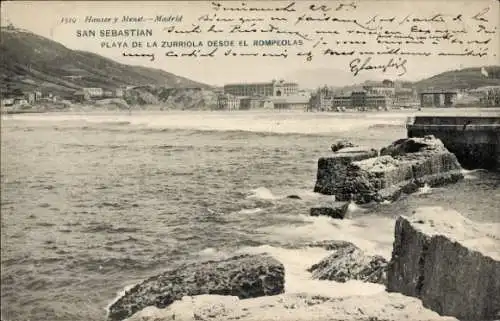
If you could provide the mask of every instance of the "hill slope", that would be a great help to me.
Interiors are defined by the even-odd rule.
[[[440,89],[471,89],[486,86],[496,86],[500,85],[500,66],[489,66],[484,67],[488,74],[488,76],[483,75],[481,72],[481,68],[465,68],[460,70],[456,70],[444,72],[423,80],[413,83],[419,89],[433,88]]]
[[[126,85],[155,85],[167,88],[210,88],[205,84],[199,83],[161,70],[137,66],[125,65],[92,53],[72,50],[50,39],[23,30],[1,27],[0,50],[1,54],[0,65],[0,89],[4,92],[17,88],[23,90],[40,89],[63,95],[68,94],[82,87],[101,87],[105,89],[110,89]]]

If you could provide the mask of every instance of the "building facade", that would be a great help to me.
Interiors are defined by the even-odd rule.
[[[395,105],[404,107],[408,106],[417,105],[418,103],[418,99],[415,90],[411,88],[400,88],[396,90],[393,102],[394,102]]]
[[[396,91],[395,87],[381,86],[383,87],[373,86],[365,86],[364,88],[368,94],[375,96],[379,96],[394,97],[396,92]]]
[[[306,111],[309,107],[309,97],[308,97],[301,95],[295,95],[297,96],[280,97],[276,97],[271,100],[275,109],[282,110],[297,110]]]
[[[240,98],[237,97],[229,94],[219,94],[217,97],[217,108],[221,110],[239,110],[240,108]]]
[[[263,106],[265,101],[263,98],[259,97],[244,97],[240,99],[240,104],[239,109],[242,110],[247,110],[259,108]]]
[[[104,94],[104,90],[101,88],[84,88],[82,89],[85,95],[87,95],[92,98],[95,97],[102,97]]]
[[[470,91],[470,94],[478,98],[479,98],[479,104],[480,106],[489,107],[493,107],[500,106],[500,86],[483,86],[485,87],[480,87]]]
[[[350,94],[352,95],[340,96],[335,96],[333,99],[333,107],[337,109],[340,108],[354,108],[365,109],[363,108],[374,109],[387,108],[391,103],[391,98],[381,95],[371,95],[364,91],[355,91]]]
[[[326,111],[330,111],[333,106],[334,94],[333,90],[325,86],[319,89],[311,95],[309,103],[308,110]]]
[[[228,84],[224,86],[224,93],[229,94],[236,96],[255,96],[255,95],[268,97],[277,96],[284,96],[293,95],[297,93],[298,89],[298,83],[288,82],[281,80],[279,81],[275,81],[263,83],[250,83]]]

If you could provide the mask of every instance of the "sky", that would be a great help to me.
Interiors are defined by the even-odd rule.
[[[2,3],[1,21],[3,26],[11,22],[15,27],[25,29],[58,42],[69,48],[90,51],[123,63],[158,68],[184,77],[214,85],[222,85],[226,83],[264,81],[281,78],[299,78],[305,74],[311,77],[311,71],[322,70],[323,77],[331,71],[332,81],[343,82],[358,80],[388,78],[396,80],[416,80],[428,77],[443,71],[475,66],[499,65],[499,2],[495,0],[443,1],[427,0],[391,1],[366,0],[357,2],[325,1],[321,2],[301,1],[293,5],[295,12],[267,12],[224,11],[220,8],[282,8],[290,5],[293,1],[249,1],[245,2],[233,1],[179,1],[151,2],[129,1],[54,2],[46,1],[39,2],[19,1]],[[388,27],[382,23],[377,24],[380,30],[400,31],[406,35],[413,24],[422,30],[429,29],[467,30],[468,34],[464,36],[466,41],[491,39],[488,44],[450,44],[444,41],[440,44],[408,45],[402,49],[416,49],[432,53],[429,57],[407,56],[406,71],[402,76],[403,68],[387,68],[386,73],[376,70],[364,70],[354,77],[350,64],[356,56],[325,56],[320,54],[327,48],[337,51],[384,49],[373,37],[346,35],[346,29],[364,30],[351,23],[297,22],[300,16],[307,15],[313,17],[335,16],[341,19],[355,19],[365,23],[375,17],[374,23],[380,19],[393,17],[398,21],[416,18],[430,18],[439,14],[447,20],[445,24],[433,21],[420,22],[393,23]],[[209,52],[208,41],[220,40],[249,41],[269,39],[295,41],[302,40],[304,45],[263,47],[220,47],[216,58],[164,57],[166,51],[180,49],[164,48],[146,48],[146,43],[156,41],[160,47],[162,42],[185,41],[202,41],[205,46],[200,49]],[[223,33],[175,34],[167,30],[173,26],[177,30],[185,30],[198,24],[207,29],[213,22],[200,22],[199,18],[207,15],[211,18],[215,16],[226,18],[258,18],[264,20],[256,22],[257,27],[268,27],[271,17],[287,18],[288,22],[272,22],[282,30],[298,32],[302,35],[267,33],[228,33],[235,22],[215,23],[218,28],[226,29]],[[157,15],[170,16],[182,16],[182,22],[156,22],[152,21],[129,23],[85,23],[85,17],[90,16],[95,18],[114,17],[121,19],[124,15],[154,19]],[[153,36],[140,38],[124,37],[99,37],[99,30],[137,29],[153,29]],[[228,57],[221,54],[230,48],[232,52],[281,53],[286,49],[289,58],[271,57]],[[486,51],[485,46],[489,55],[481,57],[447,56],[443,57],[435,56],[437,52],[462,52],[468,48]],[[296,52],[306,52],[321,40],[315,55],[311,61],[296,56]],[[145,57],[123,57],[122,52],[135,53],[155,53],[155,61]],[[370,65],[386,65],[389,61],[389,56],[373,56]],[[98,37],[77,37],[77,31],[97,30]],[[114,42],[127,42],[129,48],[107,48]],[[317,30],[337,30],[341,35],[315,34]],[[367,41],[363,48],[355,44],[343,44],[342,41]],[[323,14],[321,10],[311,11],[310,5],[315,5],[316,9],[323,5],[330,9]],[[495,34],[476,33],[480,24]],[[143,48],[130,48],[133,40],[143,42]],[[77,23],[62,23],[63,18],[75,18]],[[451,23],[451,17],[458,17],[459,21]],[[247,22],[241,26],[250,27],[253,22]],[[214,2],[220,4],[219,10],[215,10]],[[366,56],[360,57],[359,67]],[[480,11],[485,14],[473,18]],[[395,45],[385,45],[388,50]],[[335,11],[342,2],[343,7]],[[307,40],[301,37],[307,34]]]

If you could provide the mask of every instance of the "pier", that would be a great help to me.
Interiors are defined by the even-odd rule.
[[[500,170],[500,116],[418,116],[407,120],[407,137],[422,137],[428,135],[433,135],[441,140],[447,149],[456,155],[459,161],[464,168],[471,169],[475,169],[479,168],[493,170]]]

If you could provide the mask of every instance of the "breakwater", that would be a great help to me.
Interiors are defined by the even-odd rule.
[[[433,135],[442,141],[446,148],[456,156],[463,167],[469,169],[474,169],[479,168],[493,170],[500,170],[500,116],[418,116],[407,120],[407,133],[408,137],[422,137],[426,135]]]
[[[342,148],[334,152],[331,156],[323,157],[318,160],[317,180],[315,185],[314,192],[329,195],[334,195],[336,200],[343,201],[354,201],[361,204],[373,202],[382,202],[388,200],[392,201],[396,199],[403,193],[411,193],[416,191],[427,184],[432,187],[455,183],[463,178],[462,169],[456,157],[446,149],[441,141],[432,136],[426,136],[422,138],[413,138],[399,140],[379,151],[372,149],[354,147]]]

